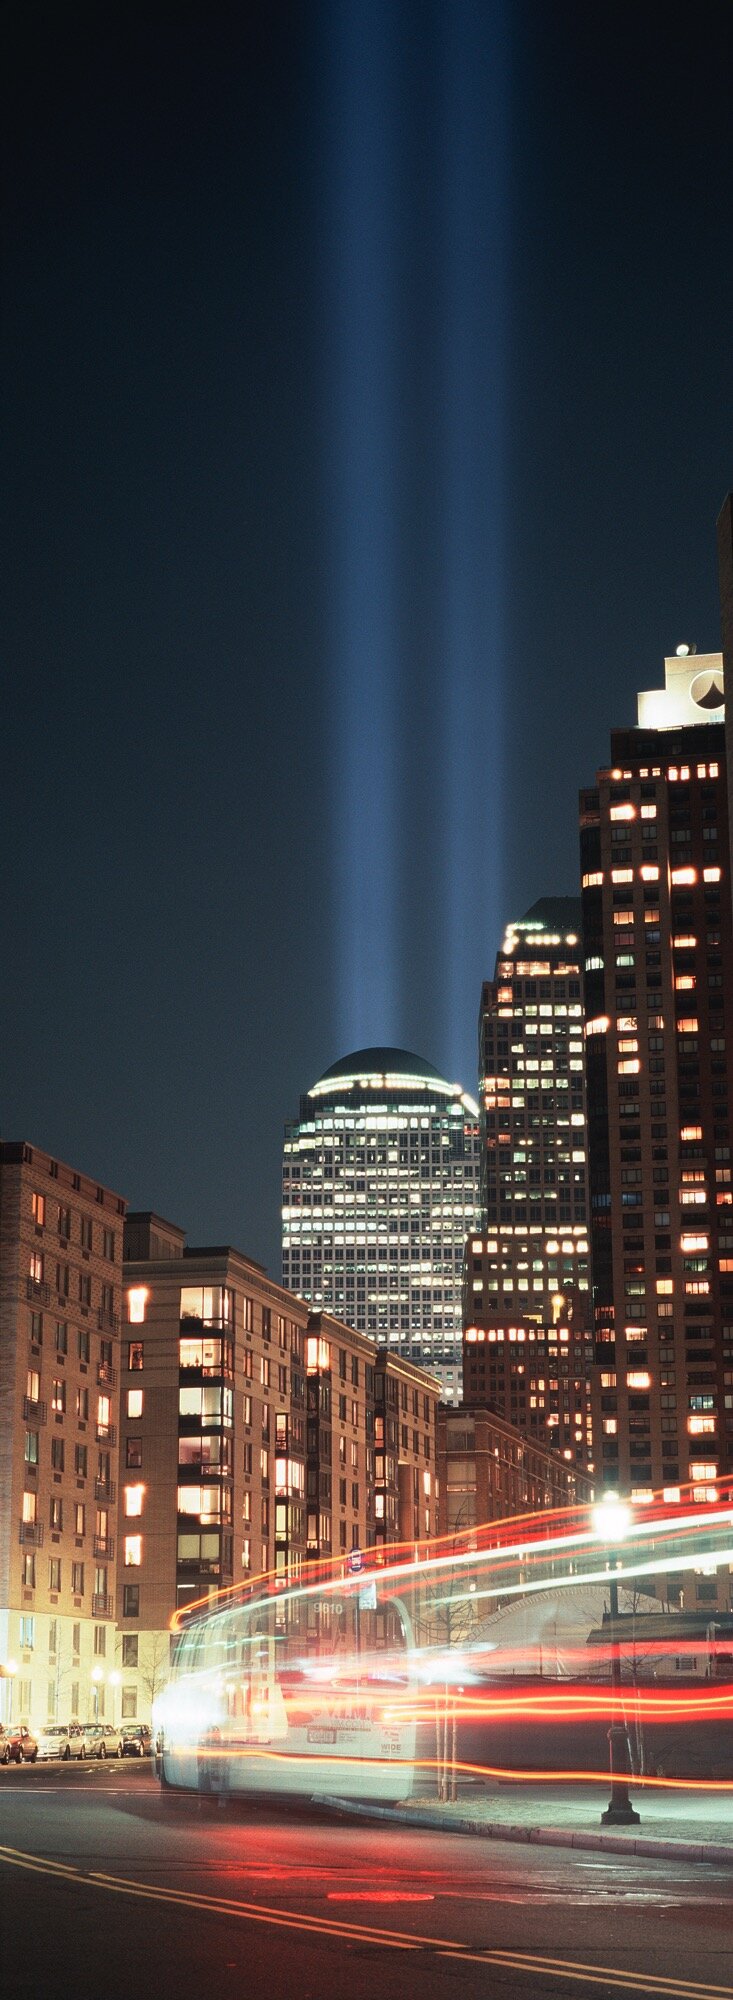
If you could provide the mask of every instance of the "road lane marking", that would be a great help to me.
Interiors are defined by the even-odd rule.
[[[82,1887],[86,1885],[144,1900],[300,1931],[303,1936],[331,1936],[343,1942],[416,1952],[433,1951],[439,1957],[535,1975],[550,1973],[575,1984],[608,1985],[619,1991],[662,1995],[662,2000],[733,2000],[733,1988],[610,1967],[560,1959],[509,1948],[472,1949],[459,1941],[348,1924],[335,1918],[323,1918],[235,1900],[155,1886],[98,1871],[85,1872],[73,1864],[59,1863],[0,1845],[0,1862]]]

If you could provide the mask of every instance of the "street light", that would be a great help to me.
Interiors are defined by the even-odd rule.
[[[12,1719],[13,1695],[13,1683],[18,1670],[18,1662],[14,1659],[10,1659],[0,1667],[0,1678],[5,1678],[9,1682],[8,1697],[7,1727],[11,1727]]]
[[[628,1792],[629,1761],[626,1728],[617,1716],[621,1687],[621,1664],[618,1634],[619,1613],[618,1590],[614,1560],[609,1580],[612,1635],[611,1642],[611,1675],[613,1696],[614,1718],[608,1733],[611,1786],[611,1796],[608,1806],[601,1816],[602,1824],[625,1825],[640,1823],[640,1815],[631,1805]],[[616,1492],[609,1491],[595,1507],[592,1513],[594,1531],[602,1542],[622,1542],[632,1522],[632,1511]]]
[[[99,1696],[100,1686],[105,1677],[104,1670],[102,1667],[97,1665],[91,1671],[91,1680],[93,1685],[94,1703],[94,1713],[93,1717],[94,1723],[97,1723],[99,1718]]]
[[[121,1681],[121,1674],[119,1670],[114,1669],[109,1672],[109,1683],[112,1690],[112,1708],[111,1721],[114,1726],[115,1723],[115,1691]]]

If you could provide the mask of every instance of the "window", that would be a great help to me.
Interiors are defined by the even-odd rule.
[[[143,1369],[144,1359],[144,1351],[143,1342],[139,1341],[128,1342],[128,1370],[133,1371],[138,1371]]]
[[[37,1252],[32,1252],[29,1259],[29,1276],[32,1284],[39,1284],[43,1283],[44,1262],[42,1253]]]
[[[34,1222],[37,1228],[43,1228],[45,1221],[45,1216],[46,1204],[45,1197],[42,1193],[32,1192],[32,1214]]]
[[[138,1659],[139,1639],[137,1634],[125,1634],[122,1638],[122,1667],[138,1668]]]
[[[143,1411],[143,1393],[142,1389],[131,1389],[127,1391],[126,1404],[126,1414],[129,1419],[136,1419],[142,1417]]]
[[[39,1461],[39,1434],[36,1432],[26,1432],[25,1436],[24,1453],[24,1460],[27,1465],[37,1466]]]
[[[66,1383],[64,1379],[55,1378],[52,1384],[51,1406],[53,1411],[58,1414],[64,1413],[66,1406]]]
[[[89,1391],[87,1387],[77,1388],[76,1395],[76,1414],[78,1419],[82,1422],[87,1422],[89,1414]]]
[[[121,1693],[121,1714],[123,1720],[135,1719],[137,1711],[137,1692],[134,1686],[123,1686]]]
[[[84,1562],[72,1562],[72,1592],[74,1596],[83,1596],[84,1592],[85,1579],[84,1570]]]
[[[55,1332],[55,1347],[57,1354],[65,1356],[68,1351],[68,1329],[66,1321],[56,1321]]]
[[[82,1538],[85,1533],[85,1516],[86,1514],[85,1503],[76,1501],[74,1510],[75,1514],[75,1521],[74,1532],[76,1538]]]
[[[108,1228],[104,1228],[102,1233],[103,1237],[103,1249],[102,1253],[104,1258],[109,1261],[114,1261],[115,1255],[115,1232]]]
[[[83,1272],[79,1274],[79,1302],[82,1307],[88,1308],[91,1303],[91,1275],[87,1272]],[[68,1283],[66,1288],[68,1293]]]
[[[136,1567],[141,1565],[142,1557],[142,1535],[125,1536],[124,1547],[124,1562],[126,1567]]]
[[[36,1560],[34,1551],[25,1551],[22,1558],[22,1582],[24,1588],[34,1589],[36,1582]]]
[[[77,1476],[85,1478],[87,1476],[88,1456],[88,1449],[86,1445],[77,1445],[75,1448],[75,1472]]]
[[[30,1316],[30,1337],[32,1342],[38,1346],[42,1345],[43,1335],[43,1314],[39,1311],[33,1311]]]
[[[91,1217],[82,1215],[80,1219],[80,1238],[82,1249],[91,1252],[93,1245],[93,1226]]]
[[[22,1501],[22,1519],[25,1524],[30,1525],[35,1525],[37,1518],[37,1497],[35,1492],[24,1491]]]
[[[53,1437],[51,1440],[51,1461],[52,1469],[62,1473],[64,1469],[65,1443],[63,1437]]]
[[[146,1307],[148,1296],[148,1287],[141,1286],[129,1288],[127,1293],[128,1321],[132,1324],[143,1323],[145,1319]]]
[[[124,1515],[129,1518],[142,1515],[144,1487],[141,1483],[133,1485],[126,1485],[124,1489]]]
[[[94,1654],[98,1657],[106,1657],[106,1627],[97,1624],[94,1628]],[[97,1571],[95,1580],[99,1588],[95,1594],[106,1595],[106,1571]]]
[[[63,1503],[61,1497],[57,1496],[53,1496],[50,1500],[50,1526],[52,1530],[60,1532],[63,1528]]]
[[[61,1586],[61,1559],[53,1556],[49,1561],[49,1591],[56,1593],[60,1592]],[[54,1620],[52,1624],[55,1636],[56,1621]],[[52,1650],[51,1645],[51,1640],[49,1640],[49,1650]],[[53,1651],[56,1650],[54,1644]]]
[[[21,1615],[19,1622],[19,1631],[20,1645],[23,1650],[33,1650],[35,1641],[35,1615]]]
[[[88,1364],[90,1357],[90,1336],[88,1328],[84,1328],[78,1330],[78,1357],[81,1362]]]
[[[126,1469],[140,1469],[142,1465],[142,1438],[138,1436],[130,1436],[126,1441]]]
[[[124,1584],[123,1589],[123,1617],[139,1617],[139,1604],[140,1590],[138,1584]]]
[[[40,1399],[40,1377],[39,1370],[29,1370],[27,1375],[26,1394],[26,1400],[33,1404],[37,1404]]]

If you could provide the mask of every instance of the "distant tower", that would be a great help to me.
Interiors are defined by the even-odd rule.
[[[478,1310],[528,1314],[540,1321],[552,1319],[556,1296],[566,1291],[589,1292],[588,1261],[585,1108],[579,900],[543,897],[520,919],[508,925],[492,979],[483,985],[479,1026],[483,1154],[483,1236],[473,1247],[474,1274],[468,1273],[466,1312],[470,1319]]]
[[[444,1079],[432,1065],[402,1049],[374,1048],[356,1052],[335,1063],[301,1100],[299,1119],[286,1127],[283,1172],[283,1283],[318,1308],[333,1313],[405,1358],[429,1368],[440,1377],[446,1401],[461,1398],[461,1286],[465,1241],[479,1219],[479,1106],[459,1086]]]

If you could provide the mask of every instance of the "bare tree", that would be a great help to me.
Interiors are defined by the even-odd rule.
[[[170,1677],[170,1642],[166,1634],[154,1633],[143,1654],[140,1667],[140,1681],[152,1707],[158,1695],[163,1691]]]

